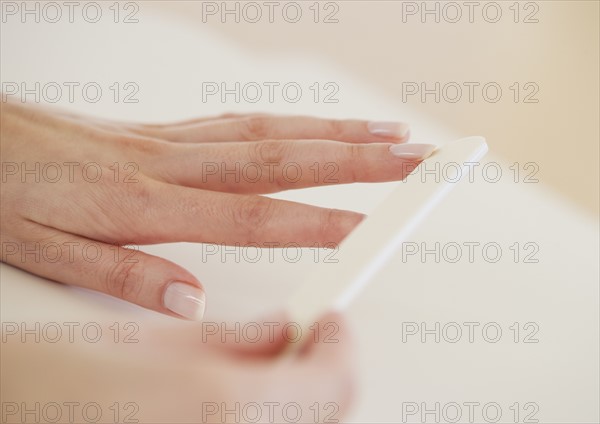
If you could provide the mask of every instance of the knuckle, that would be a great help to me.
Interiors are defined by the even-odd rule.
[[[347,149],[348,156],[351,162],[358,162],[363,156],[363,146],[359,144],[348,144]]]
[[[226,112],[216,116],[216,118],[217,120],[222,119],[239,119],[243,118],[248,115],[232,112]]]
[[[335,139],[342,139],[345,134],[345,121],[336,119],[332,119],[327,121],[327,131],[329,135],[330,133],[330,138]]]
[[[259,165],[263,165],[269,163],[281,164],[288,155],[289,147],[289,143],[278,141],[267,141],[263,142],[252,143],[250,147],[250,157],[252,161],[258,162]]]
[[[135,301],[138,297],[144,286],[144,276],[143,271],[144,267],[141,259],[138,254],[138,257],[133,259],[129,258],[111,261],[108,265],[108,269],[104,277],[104,285],[107,293],[113,296],[130,301]],[[115,255],[107,255],[113,259]]]
[[[122,148],[126,149],[130,154],[140,156],[138,155],[151,156],[149,157],[161,156],[166,153],[166,149],[170,146],[169,143],[160,140],[130,135],[118,135],[116,138],[116,143]]]
[[[262,140],[269,137],[270,131],[270,119],[264,116],[249,116],[239,121],[239,132],[243,140],[252,141]]]
[[[254,236],[260,233],[264,228],[273,215],[274,209],[274,202],[270,199],[259,196],[244,196],[234,204],[233,212],[233,220],[235,225],[242,229],[242,233],[248,237],[248,241],[254,241]]]
[[[110,209],[115,205],[118,211],[120,208],[122,213],[127,214],[133,213],[138,214],[148,210],[151,202],[151,196],[149,182],[145,179],[140,179],[135,182],[129,183],[124,183],[120,181],[115,181],[112,177],[108,176],[103,179],[101,187],[104,191],[102,200],[105,202],[108,201]]]
[[[365,169],[361,164],[361,160],[363,157],[363,149],[361,145],[357,144],[348,144],[346,147],[346,158],[341,162],[345,165],[350,181],[355,182],[360,181],[361,177],[359,171]]]
[[[327,209],[321,214],[320,221],[320,232],[325,238],[324,243],[337,243],[342,240],[344,233],[345,222],[347,222],[347,213],[338,209]]]
[[[127,228],[131,236],[136,240],[140,242],[144,242],[144,236],[147,232],[147,228],[140,229],[140,224],[147,222],[153,222],[152,212],[155,208],[154,204],[156,201],[148,184],[144,183],[136,184],[121,184],[125,187],[120,190],[121,200],[120,215],[123,228]]]
[[[139,181],[138,183],[126,184],[120,184],[120,188],[122,191],[123,200],[130,203],[130,208],[140,213],[144,213],[144,211],[148,211],[152,201],[152,196],[148,181]]]
[[[94,190],[87,192],[91,207],[86,208],[88,212],[96,222],[98,228],[103,228],[103,233],[113,239],[129,238],[138,241],[144,236],[138,232],[139,223],[146,222],[146,218],[152,209],[152,190],[148,182],[143,178],[134,183],[123,183],[115,180],[106,173],[107,177],[102,176],[101,184],[94,184]]]

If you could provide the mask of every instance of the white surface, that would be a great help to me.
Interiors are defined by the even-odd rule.
[[[359,347],[361,392],[351,420],[357,422],[401,422],[401,402],[426,402],[429,409],[437,402],[497,402],[503,410],[502,422],[513,422],[511,404],[533,402],[540,406],[535,418],[544,423],[598,423],[598,227],[594,221],[545,191],[540,184],[515,184],[509,175],[498,183],[461,184],[430,216],[413,236],[414,242],[497,242],[505,249],[499,263],[475,262],[442,263],[392,260],[349,310]],[[249,111],[257,109],[282,113],[306,113],[330,116],[404,120],[412,123],[413,141],[431,140],[442,143],[458,136],[410,112],[405,105],[376,92],[344,70],[290,53],[284,58],[249,57],[199,25],[191,26],[164,19],[142,8],[138,25],[95,24],[39,25],[2,24],[1,67],[2,81],[95,81],[104,83],[135,81],[140,85],[140,104],[84,103],[65,106],[112,118],[165,121],[229,110]],[[297,263],[274,262],[234,263],[214,257],[201,261],[201,245],[175,244],[147,247],[147,251],[158,254],[186,267],[202,281],[208,291],[207,319],[245,319],[279,307],[315,264],[307,255]],[[121,318],[172,320],[97,294],[47,282],[2,264],[2,320],[36,319],[41,320]],[[202,103],[200,96],[201,81],[297,81],[308,87],[314,81],[336,81],[341,88],[339,104],[296,103],[222,104]],[[401,322],[460,323],[468,321],[497,322],[505,333],[499,343],[486,343],[477,332],[476,342],[438,343],[402,342]],[[359,184],[283,193],[277,197],[368,212],[396,186],[392,183],[372,185]],[[512,343],[508,327],[514,322],[535,322],[539,327],[537,344]],[[538,263],[514,263],[508,245],[535,241],[540,247]],[[480,408],[475,421],[482,421]]]
[[[306,332],[310,333],[309,327],[329,310],[344,311],[389,260],[402,251],[403,242],[412,242],[409,238],[428,215],[461,180],[465,179],[469,172],[469,164],[473,165],[481,160],[489,149],[483,137],[472,136],[450,142],[441,146],[415,170],[356,228],[332,254],[336,258],[328,261],[321,260],[315,272],[311,273],[292,296],[291,300],[286,308],[292,321],[299,323]],[[451,177],[437,179],[432,175],[424,179],[422,169],[435,169],[436,165],[442,169],[452,165],[454,173]]]

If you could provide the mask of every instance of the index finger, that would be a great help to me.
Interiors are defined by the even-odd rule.
[[[406,142],[409,137],[409,125],[402,122],[329,119],[303,116],[248,115],[250,116],[237,117],[198,122],[192,122],[188,124],[145,129],[145,135],[177,142],[199,143],[237,141],[251,141],[293,139],[324,139],[354,143],[389,142],[399,143]]]

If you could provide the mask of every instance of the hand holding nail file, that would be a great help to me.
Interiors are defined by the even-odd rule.
[[[338,263],[319,263],[315,273],[311,275],[293,296],[286,310],[291,322],[297,323],[301,327],[303,336],[311,334],[309,327],[319,320],[325,313],[332,310],[339,311],[344,310],[373,277],[380,270],[412,233],[426,216],[455,185],[458,181],[443,178],[432,175],[422,178],[418,170],[424,166],[428,169],[434,169],[434,164],[439,162],[439,170],[449,163],[461,168],[461,177],[468,173],[469,169],[468,163],[481,159],[488,149],[484,138],[475,136],[461,139],[446,144],[436,149],[430,157],[426,159],[375,209],[341,244],[337,253]]]

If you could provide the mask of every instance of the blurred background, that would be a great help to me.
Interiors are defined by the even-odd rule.
[[[235,11],[234,2],[228,7],[214,2],[148,2],[162,12],[197,25],[207,25],[230,39],[246,51],[259,56],[283,54],[316,56],[317,60],[335,62],[356,76],[460,134],[481,134],[486,136],[492,150],[510,162],[536,162],[539,166],[538,179],[595,216],[599,210],[599,125],[600,1],[527,1],[475,2],[469,7],[468,2],[352,1],[330,2],[304,2],[303,17],[293,24],[279,18],[283,8],[275,9],[273,23],[268,22],[267,8],[262,6],[262,18],[255,23],[254,9],[240,7],[239,22],[225,10]],[[502,89],[501,99],[493,104],[494,92],[489,91],[489,102],[483,98],[482,88],[486,83],[497,83]],[[440,83],[438,103],[432,93],[422,100],[421,82],[430,90]],[[468,87],[465,82],[479,83],[472,102],[468,100]],[[452,82],[460,85],[463,91],[461,100],[452,102],[456,97]],[[406,91],[415,86],[406,83],[417,83],[420,91],[413,95]],[[294,21],[294,10],[288,10],[289,20]]]

